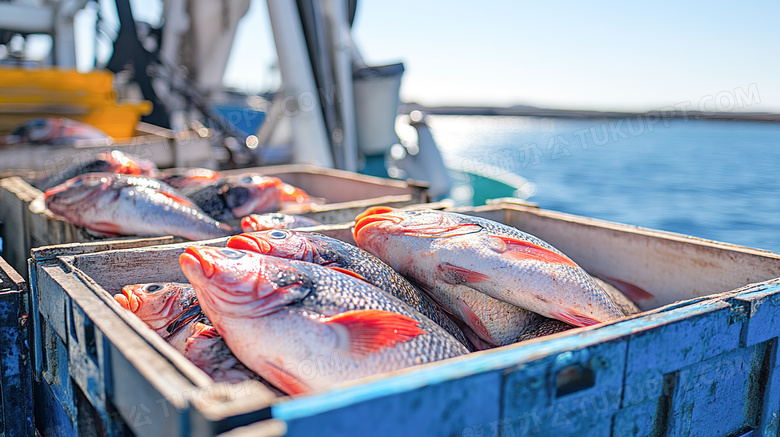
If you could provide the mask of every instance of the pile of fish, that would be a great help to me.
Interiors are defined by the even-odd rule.
[[[228,222],[243,219],[249,229],[258,230],[273,228],[296,223],[300,226],[312,223],[303,218],[273,216],[265,217],[262,213],[275,213],[286,205],[295,204],[319,203],[323,200],[313,198],[305,192],[274,177],[265,177],[251,174],[225,178],[215,171],[204,169],[177,169],[161,171],[151,162],[129,156],[117,150],[102,154],[93,161],[72,167],[42,182],[46,208],[73,223],[110,236],[126,235],[149,236],[173,235],[193,240],[217,238],[236,234],[241,231]]]
[[[329,388],[345,381],[464,355],[470,352],[514,343],[583,326],[615,320],[640,311],[632,300],[650,297],[646,292],[619,281],[614,281],[622,290],[589,275],[570,258],[539,238],[490,220],[449,212],[429,210],[408,211],[379,207],[358,215],[352,232],[358,247],[318,233],[278,228],[229,237],[225,247],[190,246],[178,259],[189,284],[144,284],[127,286],[115,299],[216,380],[232,382],[250,380],[262,381],[291,396]]]

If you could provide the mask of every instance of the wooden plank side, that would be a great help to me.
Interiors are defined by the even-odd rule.
[[[666,435],[678,436],[738,435],[748,429],[755,429],[758,421],[765,382],[761,377],[771,370],[764,367],[765,357],[771,348],[766,343],[729,351],[679,370],[676,374],[673,393],[670,399],[670,411]]]
[[[695,312],[693,306],[681,308],[675,311],[682,316],[679,319],[653,326],[653,321],[663,319],[663,313],[648,315],[640,322],[647,326],[630,337],[626,362],[625,387],[622,403],[623,407],[661,397],[664,387],[664,376],[694,364],[734,350],[740,346],[740,339],[743,323],[733,320],[733,308],[724,302],[714,302],[710,311],[702,313]]]
[[[186,408],[188,425],[183,427],[184,435],[209,436],[233,427],[243,425],[270,417],[269,407],[278,398],[261,384],[250,382],[234,385],[215,382],[132,314],[121,307],[100,284],[73,266],[73,258],[65,257],[60,260],[61,265],[44,267],[45,273],[53,277],[72,300],[72,308],[69,339],[71,374],[96,408],[102,413],[100,388],[102,383],[127,423],[138,422],[139,406],[136,399],[125,397],[124,388],[114,386],[124,384],[125,375],[110,372],[107,368],[115,362],[122,363],[126,360],[136,366],[142,361],[144,369],[138,369],[146,380],[140,387],[150,386],[163,395],[145,401],[146,407],[159,400],[161,407],[169,404],[177,409]],[[120,352],[125,358],[114,356],[107,360],[105,350]],[[94,346],[90,347],[89,338],[95,338]],[[157,261],[146,259],[153,264]],[[116,265],[107,261],[108,266]],[[147,395],[152,392],[144,390]]]
[[[384,436],[413,435],[437,436],[486,435],[477,433],[488,431],[499,423],[501,372],[491,371],[420,387],[416,390],[408,391],[375,398],[319,414],[293,418],[285,415],[283,411],[274,411],[274,416],[287,422],[287,436],[307,436],[311,435],[326,436],[361,435]]]
[[[28,206],[35,198],[36,194],[34,189],[22,179],[17,177],[0,179],[0,230],[2,230],[0,237],[3,241],[3,256],[17,272],[27,278],[27,262],[31,245],[29,232],[28,215]]]
[[[610,427],[606,426],[620,407],[620,400],[623,389],[627,342],[624,338],[613,341],[608,341],[588,347],[549,355],[539,360],[522,364],[505,372],[502,408],[502,422],[505,427],[510,426],[515,435],[526,435],[538,433],[561,436],[610,436]]]
[[[125,141],[120,141],[105,145],[91,146],[57,146],[28,144],[5,147],[0,151],[0,174],[9,175],[33,175],[37,179],[42,179],[61,172],[72,166],[86,164],[95,159],[100,153],[118,150],[132,156],[152,161],[160,168],[167,168],[177,166],[196,166],[213,165],[210,140],[193,134],[183,134],[175,137],[169,130],[161,135],[159,131],[151,134],[137,136]]]
[[[412,203],[422,203],[428,201],[426,184],[415,181],[405,181],[374,177],[356,173],[303,164],[272,166],[223,171],[221,173],[227,176],[245,174],[254,174],[278,177],[285,182],[302,189],[313,196],[324,198],[330,203],[338,203],[379,197],[409,194],[412,198]]]
[[[29,394],[32,392],[32,358],[29,347],[29,323],[26,286],[23,280],[0,258],[0,346],[0,406],[0,435],[15,436],[33,436],[33,402]]]
[[[140,406],[136,398],[131,398],[133,403],[128,406],[126,393],[135,394],[136,392],[127,390],[127,386],[143,387],[150,386],[155,390],[143,392],[152,398],[145,399],[148,405],[154,405],[155,400],[168,398],[174,399],[176,394],[186,393],[194,387],[191,377],[186,377],[155,349],[150,348],[146,338],[137,334],[126,324],[89,292],[80,281],[57,265],[44,265],[38,267],[39,289],[41,295],[55,296],[60,295],[67,299],[72,299],[83,309],[83,319],[89,319],[97,331],[97,335],[102,335],[100,349],[108,352],[119,351],[122,357],[112,356],[107,360],[98,356],[95,363],[101,365],[100,374],[95,374],[95,368],[85,368],[86,375],[76,371],[74,377],[90,390],[99,389],[90,385],[89,379],[98,378],[105,384],[104,390],[118,410],[126,423],[131,426],[136,422]],[[60,365],[65,365],[65,375],[69,375],[68,365],[73,364],[79,366],[78,359],[91,359],[79,354],[71,355],[68,346],[63,346],[64,354],[58,358]],[[123,368],[124,373],[114,373],[106,366],[124,361],[129,361],[131,365],[142,377],[128,381],[132,374],[127,368]],[[171,413],[177,411],[186,411],[187,405],[186,400],[181,400],[168,414],[166,420],[178,427],[181,419]],[[98,402],[93,406],[104,416],[109,414]],[[116,390],[113,384],[118,384],[122,389]],[[165,342],[157,336],[161,343]],[[159,427],[164,428],[160,422]]]

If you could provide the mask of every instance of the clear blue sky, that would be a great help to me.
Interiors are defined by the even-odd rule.
[[[693,2],[659,1],[641,4],[615,1],[553,1],[549,2],[507,1],[478,2],[461,0],[391,1],[361,0],[352,33],[365,59],[374,65],[403,61],[406,68],[401,91],[402,100],[434,105],[443,104],[507,105],[524,104],[545,107],[588,109],[646,110],[690,101],[695,105],[703,98],[753,85],[761,100],[742,110],[780,112],[780,1],[731,2]],[[225,78],[226,84],[245,90],[268,90],[279,83],[270,71],[276,55],[264,0],[254,0],[241,25]],[[137,0],[136,14],[159,13],[155,0]]]

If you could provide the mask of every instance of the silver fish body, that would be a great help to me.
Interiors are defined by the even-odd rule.
[[[317,233],[286,230],[246,233],[230,238],[227,243],[227,247],[255,252],[295,260],[305,261],[333,268],[343,269],[356,274],[368,282],[388,292],[441,326],[465,345],[469,343],[462,331],[431,298],[382,261],[369,253],[346,242]]]
[[[45,200],[47,208],[73,223],[100,232],[112,235],[160,236],[171,235],[183,237],[192,240],[199,240],[229,236],[234,233],[233,228],[210,218],[187,199],[177,193],[173,188],[153,179],[137,176],[129,176],[104,173],[91,173],[76,177],[63,184],[45,191]]]
[[[559,251],[542,240],[513,228],[483,219],[448,212],[427,210],[417,211],[401,211],[382,210],[359,217],[354,230],[355,239],[361,247],[377,256],[401,273],[422,283],[428,288],[442,290],[448,286],[465,286],[499,300],[550,318],[554,318],[576,326],[586,326],[619,318],[625,315],[602,288],[581,268]]]
[[[329,387],[336,383],[465,354],[468,350],[439,326],[380,289],[361,280],[316,264],[289,260],[236,250],[204,247],[190,247],[180,258],[181,268],[194,285],[203,309],[237,357],[251,369],[287,393],[296,394]]]

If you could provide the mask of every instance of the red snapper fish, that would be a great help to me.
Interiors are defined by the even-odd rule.
[[[61,184],[77,176],[88,173],[111,173],[132,175],[150,177],[154,177],[158,174],[158,170],[156,166],[153,162],[126,154],[118,150],[114,150],[109,152],[104,152],[100,154],[94,159],[71,166],[63,171],[53,175],[41,184],[41,189],[46,190],[50,188]]]
[[[462,343],[468,346],[468,341],[461,330],[442,310],[438,305],[389,266],[369,253],[350,244],[324,235],[312,232],[303,232],[279,229],[270,231],[246,233],[230,238],[226,245],[230,248],[244,250],[289,259],[311,262],[354,275],[388,292],[441,326]]]
[[[234,234],[231,226],[216,221],[204,214],[200,209],[169,186],[156,180],[138,176],[118,175],[107,173],[88,173],[74,178],[45,192],[45,204],[48,209],[75,224],[100,232],[111,235],[163,236],[172,235],[194,240],[199,240],[223,237]]]
[[[439,326],[380,289],[354,277],[311,263],[288,260],[234,249],[203,247],[189,247],[180,257],[181,268],[195,288],[201,306],[211,322],[241,362],[287,394],[296,394],[328,388],[336,383],[466,354],[468,350]]]
[[[188,194],[196,191],[204,187],[214,184],[223,179],[217,171],[204,168],[175,168],[163,170],[158,179],[174,188],[184,194]]]
[[[355,240],[360,247],[375,255],[404,275],[413,279],[440,299],[445,299],[449,289],[465,287],[512,305],[576,326],[587,326],[616,319],[625,315],[603,289],[576,263],[552,246],[538,238],[505,225],[485,219],[449,212],[429,210],[403,211],[380,207],[370,209],[358,217],[353,232]]]
[[[248,175],[241,177],[226,179],[189,193],[188,197],[209,215],[218,220],[225,220],[238,219],[252,214],[256,214],[279,211],[283,206],[291,204],[303,204],[320,202],[320,200],[311,197],[303,190],[285,183],[278,178],[253,175]]]
[[[195,292],[192,286],[186,283],[148,283],[125,286],[121,293],[114,295],[115,300],[124,308],[133,313],[178,351],[209,375],[214,381],[234,383],[251,380],[267,384],[256,374],[244,366],[230,351],[222,338],[215,331],[199,306]]]
[[[322,223],[304,216],[283,214],[281,213],[268,213],[264,214],[251,214],[241,219],[241,227],[243,232],[249,232],[262,231],[274,229],[290,229],[317,226],[322,224]]]

